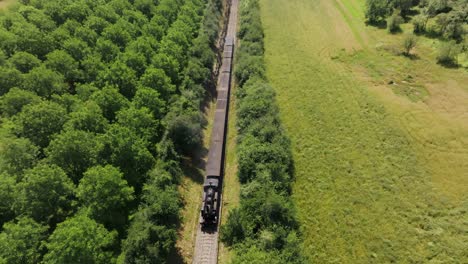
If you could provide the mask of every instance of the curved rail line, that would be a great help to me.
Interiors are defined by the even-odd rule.
[[[195,245],[195,251],[193,261],[194,264],[217,264],[218,252],[219,223],[222,201],[222,189],[223,184],[225,152],[227,125],[232,72],[232,68],[234,49],[234,44],[236,40],[238,9],[238,4],[239,0],[231,0],[228,24],[224,44],[223,51],[222,62],[218,78],[216,109],[212,132],[209,152],[205,170],[207,176],[215,175],[219,175],[219,193],[216,203],[217,221],[215,225],[207,226],[199,225],[198,227]],[[200,215],[200,222],[204,221]]]

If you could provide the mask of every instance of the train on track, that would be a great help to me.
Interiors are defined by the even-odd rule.
[[[222,182],[224,169],[224,158],[226,138],[227,122],[229,106],[230,87],[231,81],[234,46],[234,39],[230,37],[226,37],[224,47],[220,71],[219,82],[217,88],[216,105],[215,116],[213,125],[210,145],[206,167],[206,176],[203,188],[203,199],[201,210],[201,223],[203,226],[216,225],[218,222],[221,199]]]

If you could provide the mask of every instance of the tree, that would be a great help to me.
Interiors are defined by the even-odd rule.
[[[405,16],[410,10],[413,5],[413,0],[393,0],[393,7],[396,9],[400,10],[403,16]]]
[[[118,88],[119,92],[130,100],[133,97],[136,91],[137,81],[136,72],[121,61],[116,61],[106,70],[102,72],[98,76],[98,82],[104,85],[109,85]]]
[[[32,168],[37,162],[39,153],[39,148],[32,143],[29,139],[25,138],[14,138],[3,141],[3,148],[0,154],[0,170],[7,173],[12,175],[19,176],[24,172],[24,170]]]
[[[10,220],[14,218],[15,214],[14,215],[13,205],[16,198],[16,178],[5,173],[1,173],[0,176],[0,226],[2,226],[5,222]],[[2,253],[0,253],[0,261],[2,256]],[[0,249],[2,244],[0,241]],[[1,248],[0,251],[4,251]]]
[[[71,178],[76,184],[81,179],[82,175],[88,168],[97,164],[99,153],[102,147],[101,143],[93,133],[77,130],[66,130],[55,137],[45,151],[49,161],[61,167]]]
[[[86,42],[82,40],[77,38],[72,37],[63,41],[63,47],[66,52],[73,57],[73,59],[77,61],[81,61],[85,59],[91,52],[91,50]]]
[[[110,232],[102,225],[97,223],[84,214],[78,214],[60,223],[50,237],[45,245],[48,251],[44,258],[43,263],[48,264],[77,263],[85,263],[104,264],[115,263],[114,248],[117,241],[117,233],[114,231]]]
[[[28,91],[20,89],[15,87],[15,88],[10,89],[8,93],[4,94],[0,99],[0,109],[2,113],[6,116],[13,116],[20,112],[25,105],[34,104],[38,104],[42,99],[33,92]]]
[[[3,228],[3,232],[0,235],[0,262],[3,262],[11,264],[35,264],[40,262],[43,250],[42,245],[42,241],[46,239],[48,227],[35,222],[32,218],[22,217],[14,221],[6,223]]]
[[[168,114],[167,134],[169,138],[173,141],[176,148],[180,153],[188,154],[199,146],[202,142],[202,129],[201,125],[202,119],[198,112],[188,112],[182,113],[176,113]]]
[[[130,129],[119,124],[112,124],[102,139],[104,146],[102,153],[102,156],[109,161],[109,163],[119,168],[120,168],[129,184],[134,187],[138,194],[144,181],[144,177],[147,172],[154,164],[154,159],[153,157],[146,147],[146,143],[131,130]]]
[[[460,50],[458,46],[457,46],[455,42],[451,41],[452,42],[448,42],[442,43],[438,50],[437,61],[440,64],[450,66],[456,65],[458,64],[457,60],[458,54],[459,56]]]
[[[107,119],[103,116],[102,111],[98,104],[93,101],[89,101],[75,111],[70,113],[70,118],[64,126],[66,130],[81,130],[87,132],[99,133],[103,133],[107,127],[108,123]]]
[[[125,97],[121,95],[115,87],[107,86],[101,90],[97,91],[91,95],[90,99],[94,101],[99,105],[103,112],[103,115],[110,121],[114,121],[116,112],[120,111],[120,110],[129,106],[129,101]]]
[[[122,252],[119,259],[123,263],[142,263],[147,264],[164,262],[174,246],[177,236],[176,230],[179,219],[180,202],[178,192],[174,184],[174,180],[168,172],[157,166],[148,175],[149,179],[143,188],[142,201],[142,205],[134,216],[130,225],[127,238],[122,242]]]
[[[107,22],[104,18],[93,15],[89,15],[84,25],[87,27],[91,29],[98,34],[101,34],[104,29],[109,26],[109,22]]]
[[[153,89],[145,87],[139,87],[132,101],[133,104],[138,108],[146,107],[150,110],[154,117],[154,118],[158,120],[163,118],[163,116],[166,111],[165,109],[166,107],[165,101],[161,99],[159,92]]]
[[[130,107],[125,109],[120,110],[117,114],[117,123],[128,128],[132,130],[135,134],[146,142],[150,143],[154,141],[158,136],[159,132],[159,124],[154,118],[151,112],[146,107],[140,108]]]
[[[106,62],[110,62],[116,58],[120,51],[120,48],[110,40],[101,37],[97,40],[96,45],[96,51],[101,55],[103,60]]]
[[[366,0],[366,7],[365,16],[367,20],[371,23],[376,23],[382,20],[388,14],[389,10],[388,5],[388,1],[384,0]]]
[[[17,186],[17,193],[18,197],[14,207],[17,214],[27,215],[40,222],[55,224],[63,220],[71,211],[71,204],[74,193],[74,186],[72,182],[67,176],[64,171],[55,165],[40,164],[35,167],[25,172],[23,179]]]
[[[45,97],[50,98],[52,94],[61,94],[65,92],[67,87],[65,83],[64,77],[60,74],[54,71],[41,66],[33,69],[28,73],[24,75],[24,80],[22,84],[22,88],[26,90],[32,91],[41,96]]]
[[[27,73],[28,72],[32,69],[39,66],[41,62],[36,56],[27,52],[16,52],[9,60],[9,61],[15,68],[23,73]]]
[[[19,86],[21,85],[23,81],[23,77],[21,74],[21,72],[16,69],[12,68],[0,67],[0,95],[2,95],[8,92],[12,87]]]
[[[426,27],[428,19],[428,17],[420,14],[414,17],[413,17],[412,21],[414,28],[413,32],[416,33],[422,33],[426,31]]]
[[[123,226],[127,222],[128,206],[130,202],[134,200],[133,192],[133,188],[128,186],[127,181],[123,179],[123,175],[118,168],[109,165],[92,167],[85,172],[83,177],[80,181],[77,190],[77,196],[81,205],[89,214],[92,218],[108,227],[122,230]]]
[[[146,264],[159,263],[164,263],[177,238],[176,230],[167,228],[164,226],[154,224],[151,219],[147,217],[145,208],[137,212],[133,219],[132,223],[129,228],[127,237],[122,244],[122,252],[119,258],[120,262],[127,264],[134,263]]]
[[[78,62],[64,50],[55,50],[47,55],[47,59],[44,64],[50,69],[63,75],[67,81],[72,82],[78,80],[80,76],[80,73],[78,67]]]
[[[151,67],[146,69],[145,73],[142,76],[140,80],[142,85],[153,89],[159,92],[164,99],[168,100],[171,95],[175,92],[175,86],[171,84],[171,80],[164,71],[160,69]]]
[[[417,43],[417,37],[412,34],[410,34],[405,36],[403,43],[404,52],[402,53],[406,56],[409,56],[412,50],[413,49],[414,49]]]
[[[15,121],[17,124],[17,130],[19,135],[29,138],[34,144],[42,148],[46,147],[54,134],[59,132],[67,119],[66,109],[56,103],[47,101],[42,101],[37,104],[31,104],[24,106],[22,111],[16,116]]]
[[[401,31],[400,25],[404,22],[403,18],[396,12],[394,12],[394,14],[390,16],[387,20],[387,28],[388,32],[393,33],[397,33],[395,32]]]

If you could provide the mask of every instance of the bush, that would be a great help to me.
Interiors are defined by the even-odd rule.
[[[427,23],[428,21],[428,17],[424,15],[416,15],[412,20],[413,25],[414,27],[413,32],[416,33],[424,33],[426,30]]]
[[[417,39],[415,35],[411,34],[407,35],[406,35],[403,42],[403,47],[404,49],[403,53],[405,56],[409,56],[411,52],[411,51],[417,44]]]
[[[460,48],[457,46],[455,42],[451,41],[451,42],[442,43],[442,44],[439,48],[437,58],[436,58],[438,63],[443,65],[450,66],[456,66],[458,63],[457,58],[460,52]]]
[[[400,25],[404,22],[403,18],[397,13],[395,13],[387,19],[387,28],[388,32],[393,33],[395,33],[401,31]]]

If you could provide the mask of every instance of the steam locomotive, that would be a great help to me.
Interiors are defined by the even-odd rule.
[[[216,225],[218,222],[222,184],[222,179],[224,168],[224,152],[227,124],[227,117],[229,105],[229,98],[231,78],[234,46],[234,40],[226,36],[224,47],[222,62],[220,71],[219,82],[217,88],[217,98],[215,116],[212,131],[212,136],[208,156],[206,167],[206,177],[204,182],[203,199],[201,210],[202,221],[201,222],[202,225]]]

